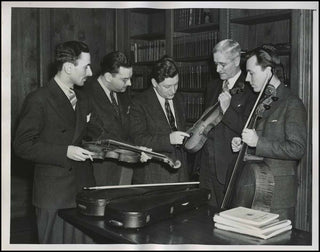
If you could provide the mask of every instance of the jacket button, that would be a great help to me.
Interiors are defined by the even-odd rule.
[[[72,168],[69,168],[69,171],[72,171]]]

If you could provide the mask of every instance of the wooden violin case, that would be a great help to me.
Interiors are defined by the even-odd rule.
[[[190,183],[173,183],[157,184],[141,185],[119,186],[101,187],[104,189],[85,189],[77,195],[76,199],[78,211],[84,215],[97,216],[104,216],[106,223],[110,225],[126,228],[139,228],[152,223],[169,218],[177,214],[188,210],[197,208],[207,202],[211,197],[209,189],[199,188],[199,182],[192,182]]]

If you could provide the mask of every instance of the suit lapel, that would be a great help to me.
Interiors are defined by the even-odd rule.
[[[170,126],[164,111],[162,108],[162,107],[155,92],[157,92],[152,88],[150,88],[147,92],[147,97],[150,110],[152,115],[154,115],[157,117],[160,115],[160,118],[157,118],[156,119],[159,123],[163,125],[163,127],[168,127],[166,128],[170,129]]]
[[[76,116],[76,126],[73,139],[73,142],[76,142],[78,137],[80,136],[86,126],[86,104],[81,96],[77,90],[76,93],[76,94],[78,98],[75,112]]]
[[[75,123],[75,113],[72,107],[70,102],[67,97],[58,85],[54,80],[51,80],[48,85],[50,95],[48,99],[53,108],[60,117],[63,122],[69,127],[74,127]]]

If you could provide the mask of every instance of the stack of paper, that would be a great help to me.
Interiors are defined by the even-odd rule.
[[[281,221],[278,219],[279,215],[277,214],[262,211],[243,207],[237,207],[232,209],[221,212],[214,215],[213,219],[216,228],[234,232],[248,235],[258,237],[264,239],[268,239],[284,232],[292,229],[291,220],[283,220]]]

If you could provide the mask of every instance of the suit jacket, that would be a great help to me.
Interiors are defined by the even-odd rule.
[[[121,118],[117,115],[110,101],[105,92],[97,80],[95,79],[86,83],[84,89],[91,99],[91,101],[95,112],[91,115],[95,118],[97,115],[103,124],[104,136],[111,139],[121,141],[129,141],[128,126],[129,128],[129,114],[131,106],[131,101],[130,97],[127,92],[121,93],[117,93],[118,103],[119,105]],[[91,137],[96,138],[100,136],[98,136],[94,135]]]
[[[85,90],[91,100],[94,110],[92,114],[92,122],[95,122],[97,117],[102,122],[103,128],[103,134],[101,135],[91,131],[89,133],[90,138],[95,139],[111,139],[127,143],[131,143],[131,141],[128,133],[129,123],[129,114],[131,106],[131,99],[127,92],[117,94],[118,105],[120,110],[120,116],[118,116],[111,102],[103,89],[97,79],[95,79],[85,84]],[[108,185],[131,184],[133,171],[132,170],[133,164],[129,164],[124,162],[120,162],[115,159],[105,159],[103,160],[95,160],[93,164],[94,168],[94,173],[97,185]],[[101,131],[97,132],[101,134]]]
[[[232,138],[236,136],[240,137],[244,126],[256,100],[257,95],[253,91],[250,85],[245,80],[245,74],[241,73],[233,88],[239,87],[244,84],[243,92],[237,93],[232,96],[230,105],[223,116],[221,122],[209,132],[207,141],[201,151],[201,156],[200,173],[206,177],[216,174],[218,180],[221,184],[225,184],[226,180],[227,171],[231,169],[232,171],[237,155],[238,154],[232,152],[231,143]],[[218,102],[218,97],[222,90],[223,80],[217,79],[209,83],[206,95],[206,108],[207,108]]]
[[[171,132],[171,129],[164,112],[153,88],[151,87],[133,98],[133,105],[130,114],[130,134],[135,144],[152,148],[153,151],[166,155],[174,160],[180,160],[182,164],[179,169],[175,170],[166,164],[151,160],[134,170],[134,183],[161,183],[185,181],[189,180],[186,157],[186,153],[182,147],[176,147],[170,144],[169,136]],[[177,93],[173,99],[173,101],[178,131],[185,131],[185,112],[183,108],[183,102],[182,97]]]
[[[74,111],[68,99],[56,82],[52,78],[47,86],[40,88],[27,96],[22,111],[14,142],[14,149],[18,156],[33,161],[35,165],[33,189],[33,204],[38,207],[54,209],[76,207],[75,199],[77,192],[79,192],[83,186],[90,186],[95,185],[90,161],[78,162],[67,158],[67,151],[68,145],[80,145],[82,139],[87,132],[87,122],[90,118],[91,108],[87,98],[80,90],[75,90],[77,97],[76,111]]]

